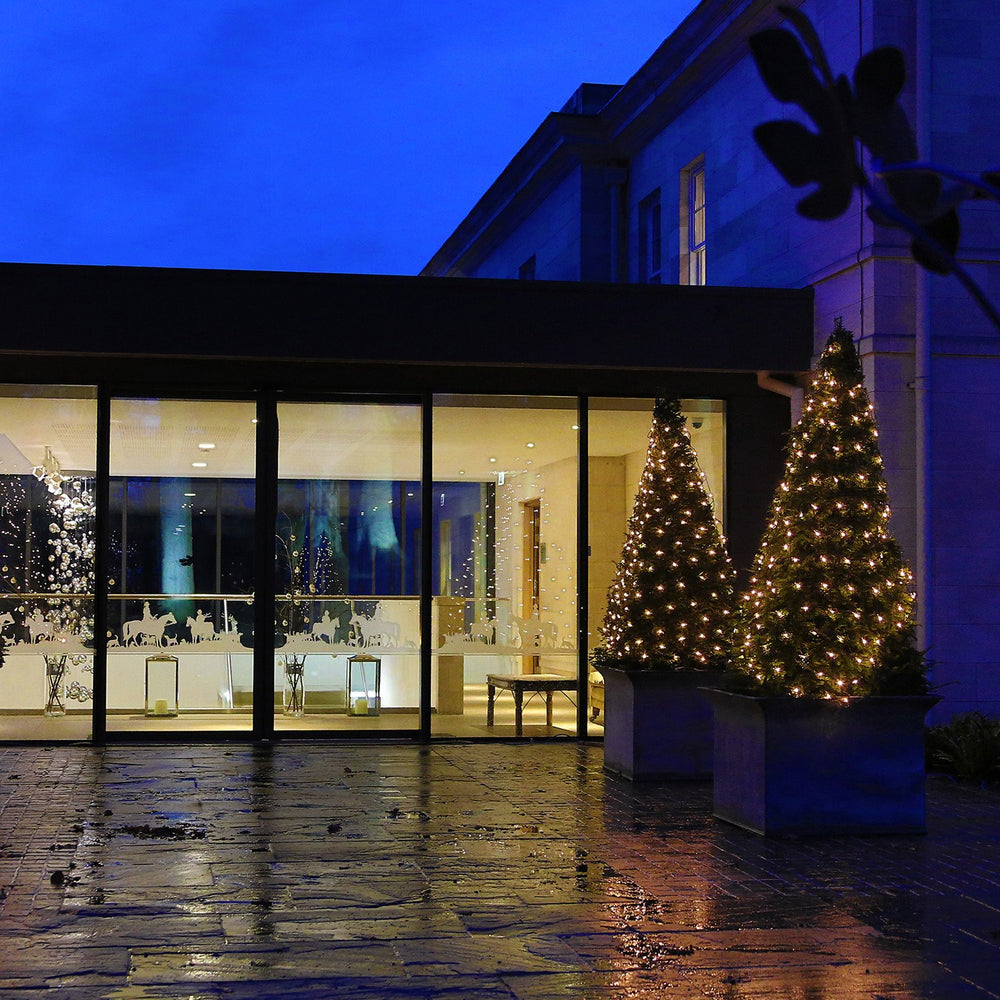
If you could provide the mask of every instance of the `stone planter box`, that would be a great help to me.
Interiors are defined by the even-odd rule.
[[[707,692],[715,714],[714,816],[763,835],[925,833],[924,719],[928,710],[940,699],[931,696],[858,698],[845,705],[829,701],[773,697],[754,697],[719,691]]]
[[[606,771],[637,781],[648,780],[710,778],[712,773],[713,741],[712,710],[703,688],[718,676],[711,671],[691,670],[673,671],[601,666],[597,668],[604,677],[604,767]]]

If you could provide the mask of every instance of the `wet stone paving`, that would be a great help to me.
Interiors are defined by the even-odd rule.
[[[0,997],[116,998],[463,998],[781,998],[1000,998],[1000,789],[964,787],[933,775],[928,781],[928,835],[915,837],[763,838],[712,819],[710,782],[637,785],[603,774],[601,746],[567,743],[279,744],[270,749],[227,745],[0,747]]]

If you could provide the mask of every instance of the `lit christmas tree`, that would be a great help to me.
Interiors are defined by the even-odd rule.
[[[922,654],[914,649],[912,577],[889,530],[890,511],[873,410],[863,384],[863,373],[852,335],[839,324],[829,339],[804,402],[802,416],[789,438],[784,478],[777,489],[748,589],[741,601],[736,654],[739,668],[765,693],[824,698],[926,692]]]
[[[656,400],[647,456],[616,575],[608,594],[608,606],[601,629],[605,647],[595,655],[595,665],[634,660],[644,667],[674,669],[724,666],[730,654],[734,611],[734,573],[713,508],[706,479],[700,468],[677,399]]]

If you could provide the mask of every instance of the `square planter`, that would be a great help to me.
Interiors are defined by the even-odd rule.
[[[604,676],[604,767],[606,771],[634,780],[652,780],[711,777],[713,752],[712,710],[703,688],[718,676],[707,670],[655,670],[602,666],[598,670]]]
[[[714,816],[763,835],[925,833],[924,717],[939,698],[927,696],[857,698],[845,705],[830,701],[774,697],[755,697],[711,690],[708,695],[715,712]]]

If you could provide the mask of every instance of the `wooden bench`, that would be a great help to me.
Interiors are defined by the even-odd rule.
[[[494,723],[494,707],[497,690],[510,690],[513,696],[515,707],[515,734],[520,737],[523,733],[523,718],[524,692],[533,693],[537,692],[544,693],[546,700],[546,724],[551,727],[553,718],[552,711],[553,692],[557,691],[568,692],[577,690],[576,680],[555,674],[487,674],[488,695],[487,716],[487,726],[492,727]]]

